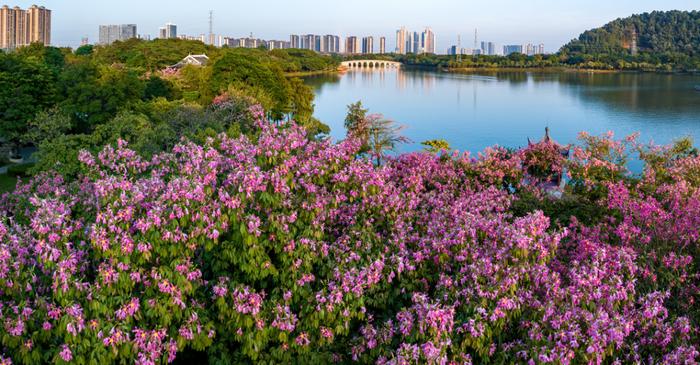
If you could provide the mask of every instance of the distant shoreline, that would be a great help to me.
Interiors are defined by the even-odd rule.
[[[319,75],[328,74],[336,74],[342,71],[339,69],[332,70],[328,69],[330,70],[309,71],[299,72],[293,72],[285,73],[286,78],[287,77],[303,77]]]
[[[528,72],[551,73],[571,73],[594,74],[620,74],[624,73],[633,74],[637,74],[650,73],[657,74],[700,75],[699,71],[670,71],[625,69],[627,70],[608,69],[604,70],[600,69],[576,68],[563,66],[539,67],[475,67],[453,68],[428,65],[409,65],[402,66],[408,69],[425,69],[434,70],[439,72],[452,73],[496,72]],[[335,73],[342,73],[350,70],[345,67],[340,67],[335,71],[329,71]],[[330,72],[328,71],[309,73],[309,75]],[[301,76],[307,76],[305,73]]]
[[[506,67],[491,67],[485,68],[474,67],[470,68],[444,68],[440,71],[451,73],[491,72],[526,72],[571,73],[593,73],[600,74],[623,73],[638,73],[644,71],[630,70],[610,70],[588,69],[582,69],[563,67],[536,67],[528,68]]]

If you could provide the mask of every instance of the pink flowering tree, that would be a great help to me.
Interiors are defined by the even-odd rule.
[[[303,129],[293,124],[271,125],[260,107],[249,109],[255,133],[237,136],[218,135],[201,145],[183,141],[170,151],[145,159],[121,142],[94,155],[83,151],[79,157],[87,173],[72,182],[50,174],[39,176],[0,199],[0,363],[30,364],[49,363],[303,363],[452,364],[487,363],[692,363],[698,360],[698,235],[700,204],[693,157],[671,160],[663,166],[672,178],[661,183],[625,176],[618,142],[592,136],[573,158],[571,172],[586,187],[567,190],[576,199],[595,190],[597,198],[584,200],[604,218],[589,220],[574,216],[564,228],[541,209],[515,210],[524,190],[534,160],[520,153],[493,147],[478,155],[415,153],[386,158],[380,166],[358,156],[362,144],[352,138],[337,144],[309,139]]]

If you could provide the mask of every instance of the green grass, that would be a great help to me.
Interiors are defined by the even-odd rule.
[[[4,174],[0,175],[0,194],[7,192],[10,192],[14,190],[16,185],[17,179],[16,177]]]

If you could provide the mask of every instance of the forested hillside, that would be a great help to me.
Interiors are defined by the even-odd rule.
[[[589,30],[581,34],[578,38],[561,48],[561,53],[575,58],[588,56],[624,58],[630,56],[632,60],[651,63],[672,63],[677,64],[697,60],[700,55],[700,11],[670,11],[666,12],[656,11],[613,21],[600,28]]]

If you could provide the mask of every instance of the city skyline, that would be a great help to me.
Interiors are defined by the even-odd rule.
[[[192,35],[208,34],[209,9],[214,11],[214,34],[240,38],[253,32],[256,38],[287,40],[290,34],[337,34],[343,39],[350,35],[386,37],[386,51],[395,50],[395,30],[403,24],[409,29],[422,29],[429,24],[438,36],[435,48],[438,53],[442,53],[456,42],[458,34],[467,40],[475,27],[485,39],[503,45],[531,42],[535,44],[545,43],[547,52],[553,52],[585,30],[600,26],[619,17],[655,10],[690,10],[698,8],[697,2],[685,0],[670,0],[662,3],[647,0],[608,2],[596,0],[574,4],[545,0],[536,0],[528,3],[506,0],[497,0],[488,4],[470,4],[452,0],[439,0],[429,3],[407,0],[400,2],[392,0],[381,3],[359,0],[350,4],[303,0],[292,2],[267,0],[233,5],[223,0],[202,1],[194,3],[179,0],[140,2],[127,0],[117,3],[97,3],[84,0],[65,1],[49,0],[43,2],[29,1],[14,1],[7,5],[27,8],[35,3],[53,10],[53,45],[78,47],[83,37],[88,37],[91,43],[97,43],[100,24],[137,24],[142,36],[158,37],[158,27],[168,22],[178,24],[178,33]],[[364,7],[372,10],[361,19],[352,16],[352,11]],[[261,14],[252,16],[257,11]]]
[[[164,39],[174,38],[199,41],[218,47],[231,47],[256,48],[262,45],[271,50],[294,48],[311,50],[324,54],[386,54],[386,37],[378,36],[379,49],[375,48],[375,39],[373,35],[359,37],[355,36],[347,36],[343,48],[340,36],[328,34],[324,35],[309,34],[301,35],[291,34],[288,40],[265,40],[251,36],[238,38],[212,33],[208,34],[192,35],[177,33],[177,24],[169,23],[159,29],[157,38]],[[481,41],[481,46],[475,48],[461,47],[455,44],[448,48],[445,54],[450,55],[508,55],[514,53],[521,53],[529,56],[546,53],[544,44],[523,43],[515,45],[502,45],[487,41]],[[404,26],[396,31],[397,43],[403,46],[394,48],[393,52],[401,54],[412,53],[426,53],[441,54],[435,48],[435,34],[429,26],[422,32],[409,32]],[[111,24],[99,26],[99,45],[107,45],[117,41],[125,41],[129,39],[141,37],[135,24]],[[81,45],[89,44],[86,38],[82,38]],[[144,39],[151,40],[150,35],[145,35]],[[475,40],[477,37],[477,30],[475,30]]]

